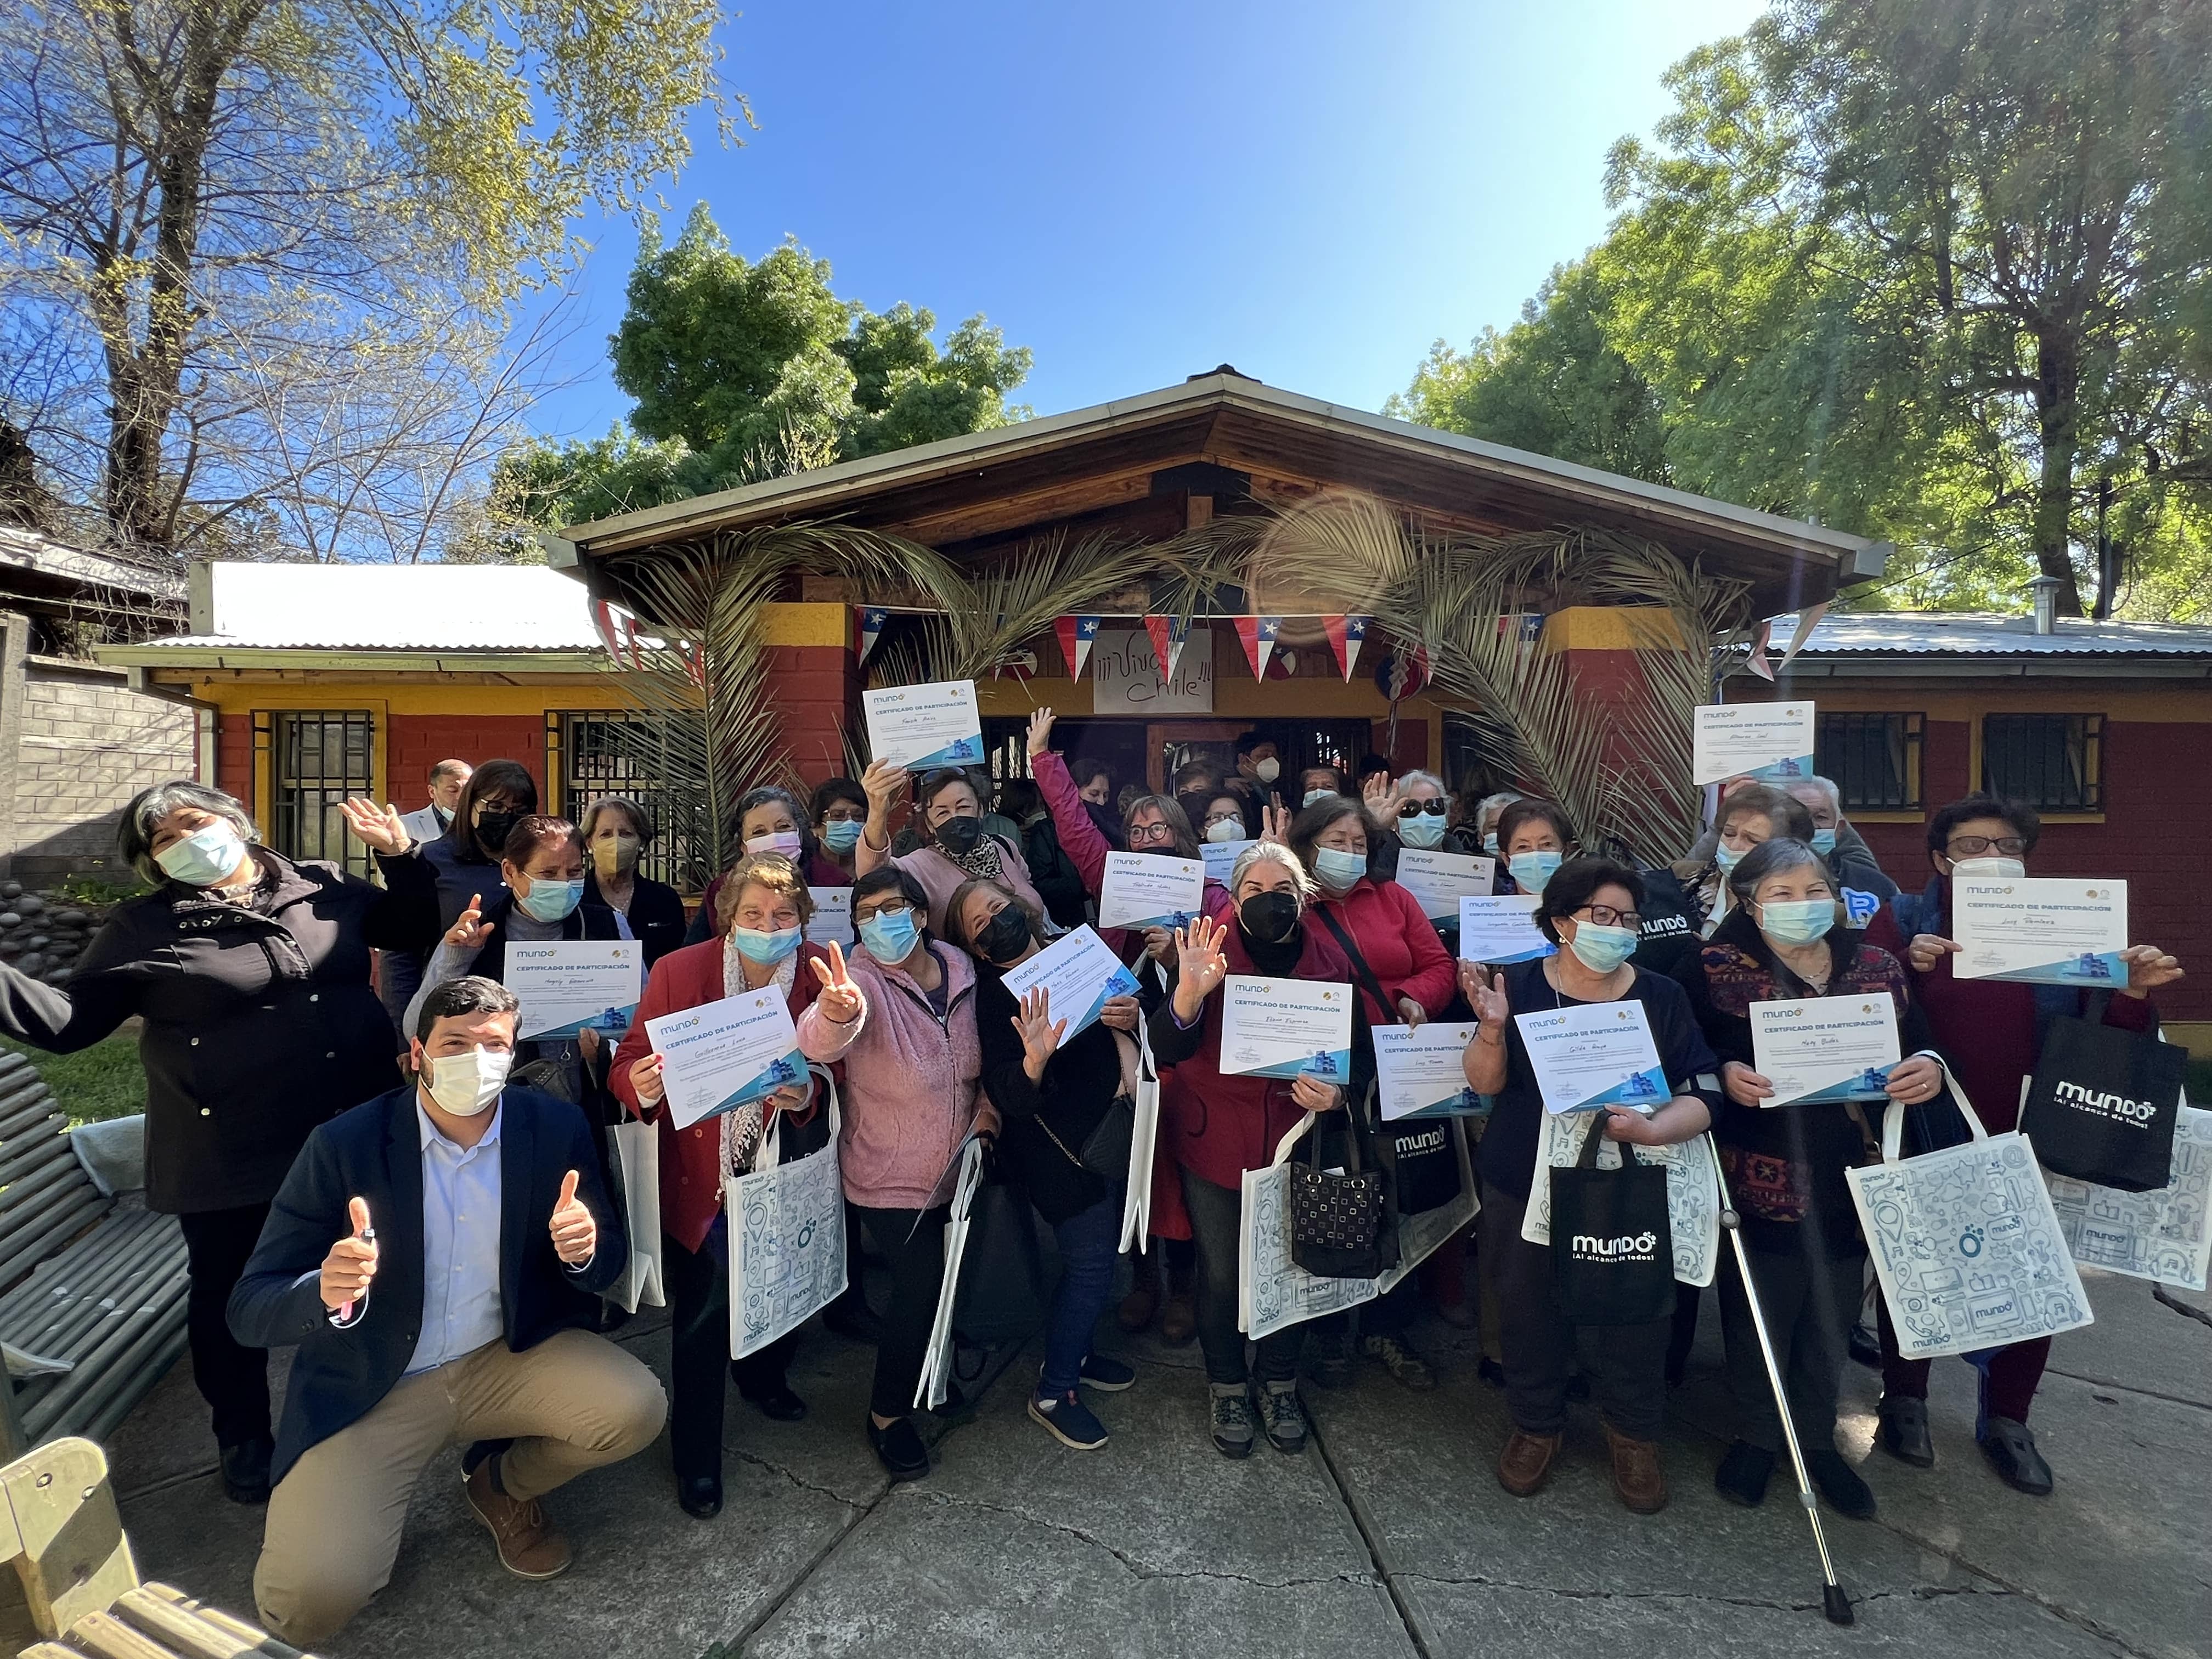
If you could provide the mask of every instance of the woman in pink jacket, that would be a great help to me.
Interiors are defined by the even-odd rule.
[[[859,943],[848,968],[863,1004],[860,1018],[841,1026],[808,1009],[796,1023],[799,1048],[811,1061],[844,1063],[839,1162],[846,1198],[891,1269],[891,1293],[882,1320],[867,1425],[869,1441],[893,1481],[919,1480],[930,1469],[927,1452],[908,1413],[927,1352],[942,1279],[951,1167],[971,1127],[994,1134],[997,1116],[980,1097],[981,1053],[975,1020],[975,966],[966,953],[933,939],[926,926],[929,896],[913,876],[892,865],[861,875],[853,886],[852,915]]]
[[[1380,829],[1360,800],[1334,793],[1300,811],[1285,838],[1321,889],[1314,918],[1349,958],[1370,1024],[1418,1025],[1443,1014],[1456,992],[1455,965],[1417,900],[1395,881],[1372,873],[1371,858],[1384,844]],[[1418,1309],[1419,1283],[1409,1276],[1390,1295],[1360,1310],[1361,1348],[1405,1387],[1422,1391],[1437,1386],[1433,1369],[1408,1343],[1406,1334]],[[1427,1175],[1449,1176],[1456,1191],[1457,1163],[1449,1135],[1439,1138],[1436,1123],[1375,1126],[1398,1158],[1401,1202],[1420,1192],[1413,1160],[1425,1160]],[[1348,1316],[1316,1324],[1314,1379],[1328,1387],[1349,1380]]]

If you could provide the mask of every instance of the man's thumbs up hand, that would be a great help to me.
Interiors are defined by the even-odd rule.
[[[365,1199],[356,1195],[349,1200],[349,1219],[353,1232],[334,1243],[320,1268],[319,1291],[324,1304],[331,1310],[344,1313],[369,1289],[378,1265],[378,1248]]]
[[[557,1255],[566,1265],[580,1266],[588,1261],[596,1251],[596,1224],[590,1210],[576,1196],[580,1174],[573,1169],[565,1174],[556,1204],[550,1218],[550,1236]]]

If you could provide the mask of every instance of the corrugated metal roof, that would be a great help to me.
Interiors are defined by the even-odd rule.
[[[416,652],[577,653],[599,647],[585,591],[576,581],[543,566],[273,564],[218,561],[195,573],[191,635],[154,641],[155,647],[239,650],[322,648]]]
[[[2018,614],[1948,611],[1870,611],[1828,615],[1815,627],[1800,657],[1948,655],[1961,656],[2093,656],[2212,657],[2212,626],[2059,619],[2052,635],[2036,635],[2030,617]],[[1794,635],[1795,617],[1777,619],[1770,634],[1778,652]]]

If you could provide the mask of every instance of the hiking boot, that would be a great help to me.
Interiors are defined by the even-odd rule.
[[[1078,1391],[1072,1389],[1056,1398],[1032,1397],[1028,1414],[1064,1445],[1076,1450],[1091,1450],[1105,1446],[1109,1437],[1106,1429],[1083,1402]]]
[[[1267,1382],[1257,1401],[1261,1419],[1269,1442],[1279,1453],[1298,1455],[1305,1449],[1309,1432],[1308,1420],[1294,1381]]]
[[[2054,1489],[2055,1477],[2048,1463],[2039,1454],[2033,1436],[2025,1424],[2002,1416],[1989,1416],[1978,1442],[1999,1476],[2015,1489],[2030,1496],[2049,1496]]]
[[[1311,1380],[1322,1388],[1335,1389],[1347,1386],[1352,1379],[1352,1364],[1349,1331],[1340,1328],[1314,1331],[1309,1339],[1308,1374]]]
[[[1715,1478],[1715,1489],[1725,1500],[1751,1509],[1762,1504],[1776,1461],[1775,1454],[1740,1440],[1734,1443],[1718,1467]]]
[[[1395,1334],[1376,1334],[1362,1339],[1362,1352],[1378,1360],[1398,1383],[1413,1391],[1428,1391],[1437,1388],[1437,1379],[1431,1365]]]
[[[1876,1501],[1871,1488],[1848,1461],[1831,1447],[1805,1452],[1804,1456],[1808,1474],[1831,1505],[1841,1514],[1850,1518],[1869,1519],[1876,1513]]]
[[[1138,1375],[1133,1366],[1120,1359],[1094,1352],[1085,1357],[1080,1366],[1079,1379],[1082,1385],[1097,1391],[1109,1393],[1123,1391],[1132,1387]]]
[[[1121,1330],[1133,1335],[1149,1328],[1159,1303],[1159,1268],[1148,1255],[1139,1255],[1134,1263],[1134,1279],[1132,1289],[1118,1305],[1116,1318]]]
[[[1194,1291],[1188,1279],[1179,1285],[1173,1282],[1175,1276],[1170,1273],[1170,1289],[1162,1312],[1160,1329],[1162,1340],[1170,1346],[1179,1346],[1192,1341],[1195,1333]]]
[[[1215,1449],[1227,1458],[1242,1459],[1249,1455],[1253,1448],[1255,1432],[1253,1414],[1248,1390],[1244,1384],[1209,1384],[1212,1441]]]
[[[538,1500],[513,1498],[499,1489],[494,1478],[498,1458],[486,1458],[465,1480],[465,1494],[469,1508],[493,1535],[502,1566],[517,1577],[532,1580],[550,1579],[566,1571],[573,1559],[568,1540],[550,1525]]]
[[[1668,1494],[1661,1465],[1658,1443],[1623,1437],[1608,1425],[1606,1428],[1613,1487],[1621,1503],[1632,1512],[1644,1515],[1655,1514],[1667,1506]]]
[[[1878,1405],[1878,1443],[1889,1455],[1912,1466],[1923,1468],[1933,1467],[1936,1461],[1925,1399],[1884,1395]]]
[[[1516,1427],[1507,1440],[1499,1458],[1496,1474],[1502,1487],[1517,1498],[1528,1498],[1537,1492],[1545,1485],[1563,1440],[1562,1434],[1535,1435]]]

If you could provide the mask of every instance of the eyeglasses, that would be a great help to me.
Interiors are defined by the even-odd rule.
[[[1443,797],[1429,799],[1409,799],[1401,804],[1397,815],[1403,820],[1422,815],[1444,816],[1449,809],[1449,803]]]
[[[869,919],[911,912],[914,908],[910,902],[902,897],[894,897],[873,909],[863,912],[854,911],[854,919],[855,924]]]
[[[2027,839],[2019,836],[1990,837],[1969,835],[1952,837],[1948,844],[1948,851],[1953,858],[1978,856],[1992,852],[2008,856],[2022,856],[2029,848]]]
[[[1593,903],[1572,914],[1577,919],[1585,917],[1595,925],[1601,927],[1617,927],[1640,932],[1641,917],[1639,913],[1632,910],[1623,911],[1607,905]]]
[[[1164,823],[1130,826],[1127,831],[1128,842],[1133,848],[1141,845],[1166,844],[1174,841],[1173,830]]]

